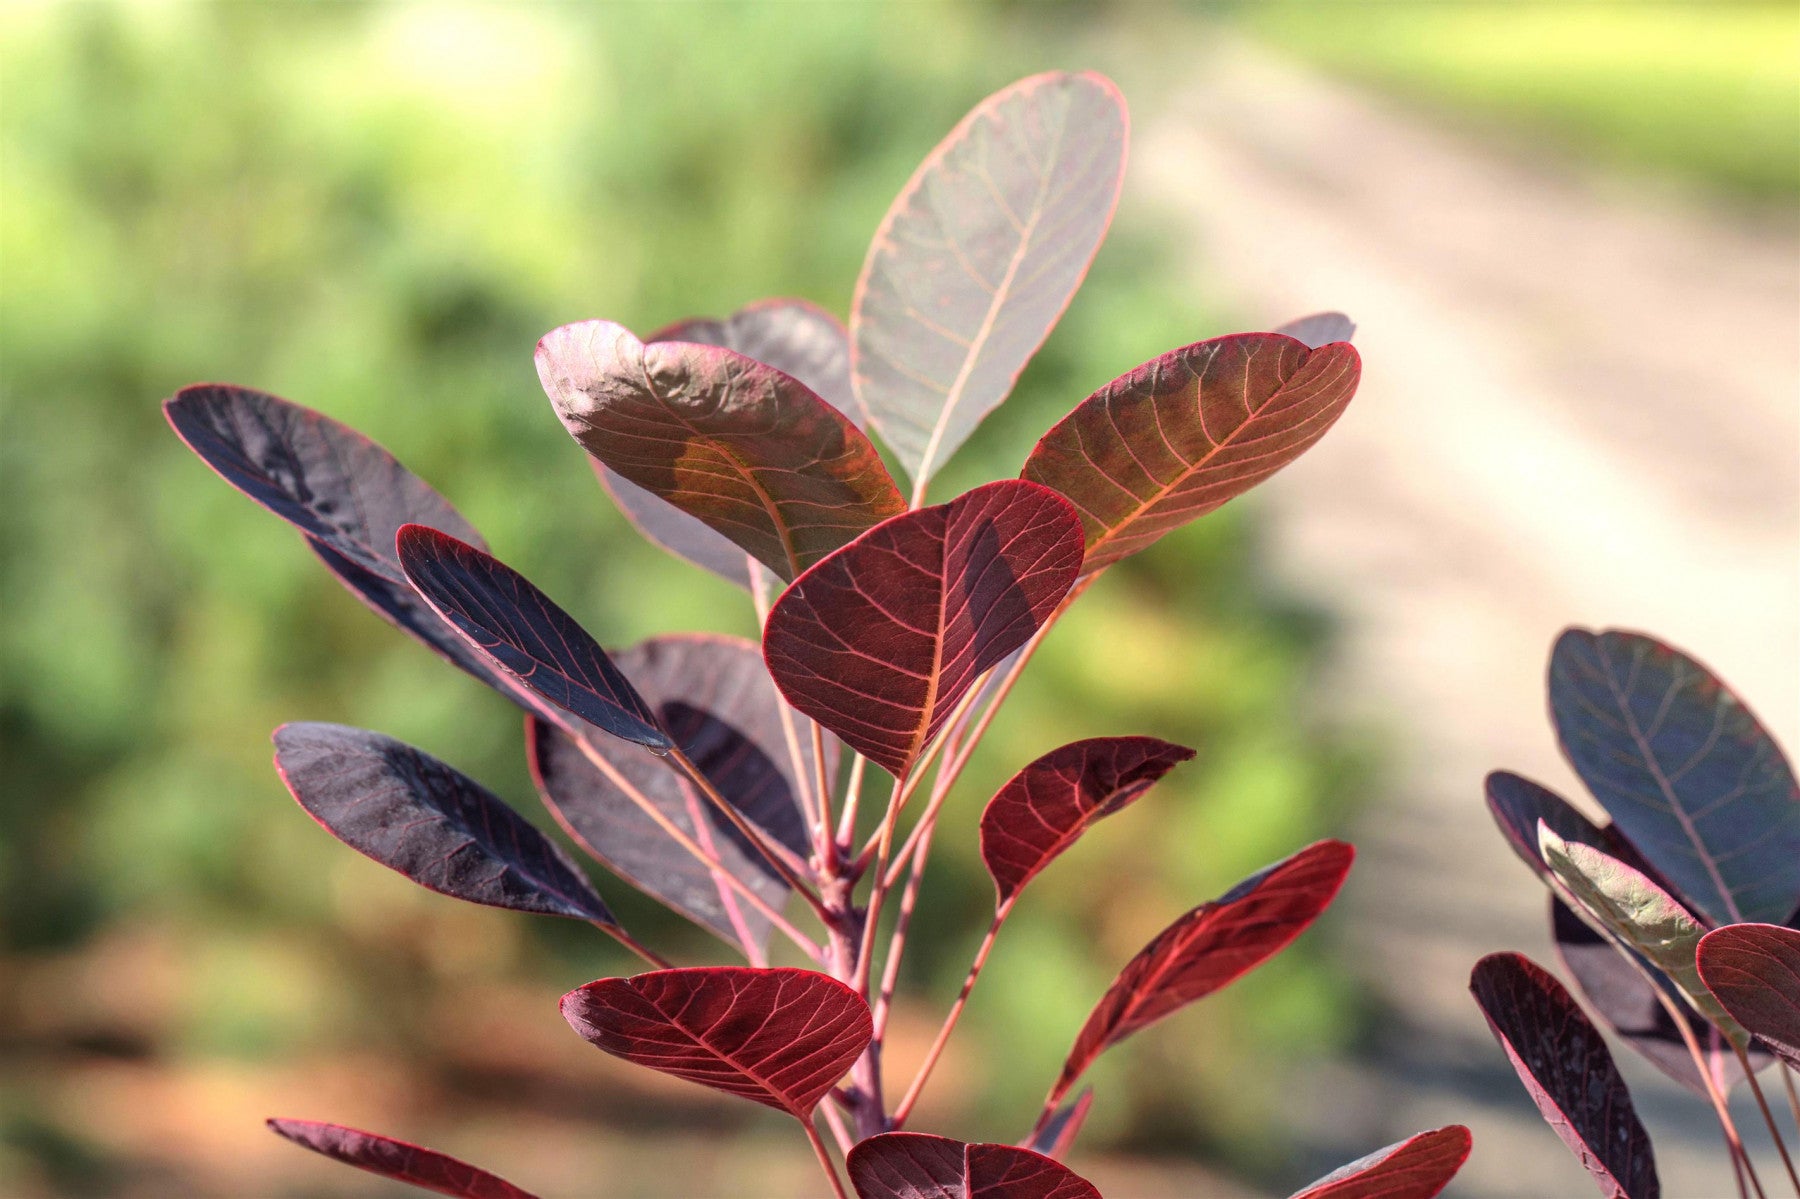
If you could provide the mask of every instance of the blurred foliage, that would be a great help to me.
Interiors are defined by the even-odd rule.
[[[288,801],[269,765],[268,731],[285,719],[326,719],[381,729],[446,757],[541,819],[521,760],[518,713],[383,624],[327,577],[291,532],[215,479],[166,430],[155,401],[196,379],[239,381],[316,407],[369,433],[451,497],[498,549],[613,645],[678,629],[755,630],[742,596],[640,542],[607,502],[537,388],[530,350],[556,324],[604,315],[642,330],[775,294],[805,295],[843,313],[870,233],[919,158],[980,96],[1033,69],[1088,65],[1054,11],[921,5],[311,6],[19,6],[3,12],[0,325],[0,561],[0,937],[12,963],[63,962],[104,945],[131,1002],[90,992],[60,965],[9,999],[18,1027],[180,1060],[216,1055],[274,1061],[328,1047],[379,1047],[427,1062],[444,1048],[417,1014],[420,996],[520,973],[541,979],[545,1006],[566,986],[633,967],[591,929],[467,907],[418,891],[322,836]],[[1143,731],[1199,746],[1201,757],[1060,865],[1013,921],[960,1035],[966,1093],[932,1096],[926,1114],[977,1135],[1011,1140],[1029,1119],[1073,1031],[1118,965],[1168,920],[1260,865],[1343,826],[1361,763],[1309,724],[1301,703],[1323,630],[1261,583],[1254,526],[1239,504],[1112,573],[1047,644],[951,807],[915,935],[907,983],[939,1012],[959,980],[992,904],[972,832],[981,801],[1016,766],[1070,738]],[[1354,1005],[1313,940],[1275,966],[1104,1063],[1090,1143],[1226,1155],[1246,1169],[1281,1161],[1271,1108],[1282,1064],[1342,1040]],[[1014,472],[1034,437],[1089,391],[1149,356],[1230,326],[1162,251],[1127,194],[1114,240],[1015,398],[972,441],[936,494]],[[715,944],[603,878],[626,923],[682,961],[720,955]],[[48,1127],[38,1115],[15,1127],[14,1150],[40,1163],[81,1158],[82,1127]]]
[[[1787,0],[1756,3],[1632,0],[1603,3],[1547,3],[1516,0],[1427,1],[1399,4],[1344,0],[1273,0],[1246,8],[1253,26],[1279,44],[1344,74],[1381,86],[1411,101],[1475,121],[1488,133],[1528,141],[1539,151],[1546,139],[1570,156],[1603,165],[1645,169],[1753,200],[1789,202],[1800,195],[1800,7]]]

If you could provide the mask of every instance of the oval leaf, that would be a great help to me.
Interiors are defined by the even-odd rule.
[[[564,425],[589,454],[620,475],[708,525],[787,580],[872,526],[904,510],[905,503],[868,438],[843,414],[783,372],[721,347],[672,342],[644,345],[619,324],[592,321],[561,327],[540,340],[536,356],[540,379]]]
[[[1553,976],[1519,953],[1498,953],[1483,958],[1472,971],[1471,990],[1491,1028],[1543,1117],[1575,1154],[1609,1199],[1658,1199],[1660,1192],[1649,1135],[1635,1113],[1629,1092],[1601,1036],[1570,995]]]
[[[1079,1133],[1093,1104],[1094,1094],[1092,1087],[1084,1087],[1074,1099],[1057,1108],[1049,1120],[1031,1134],[1023,1147],[1059,1159],[1065,1156]]]
[[[1194,750],[1149,737],[1132,736],[1088,739],[1069,744],[1038,758],[1010,779],[989,803],[979,822],[982,859],[997,888],[1000,905],[1010,904],[1024,885],[1068,847],[1095,821],[1127,806],[1175,766],[1194,757]]]
[[[1111,222],[1123,177],[1127,137],[1126,109],[1115,85],[1098,74],[1053,72],[1024,79],[981,102],[928,156],[891,206],[875,236],[858,282],[851,314],[852,378],[872,421],[914,480],[916,503],[928,480],[1006,396],[1077,290]]]
[[[1617,826],[1693,909],[1713,923],[1784,922],[1800,902],[1800,788],[1780,750],[1749,709],[1701,664],[1657,640],[1634,633],[1569,629],[1557,640],[1549,670],[1550,703],[1563,752]]]
[[[682,777],[656,758],[610,741],[595,746],[619,775],[610,779],[566,736],[539,719],[527,726],[528,757],[541,796],[570,835],[613,871],[653,897],[736,945],[766,949],[770,924],[659,827],[623,789],[630,785],[678,828],[714,851],[725,868],[778,910],[789,894],[788,887],[760,853]],[[804,859],[810,850],[776,693],[756,645],[742,639],[705,635],[659,637],[617,654],[616,660],[674,740],[718,790],[752,822]],[[796,736],[807,770],[812,770],[809,722],[794,715]],[[826,776],[837,775],[834,740],[827,745]]]
[[[358,852],[432,890],[479,904],[616,924],[615,919],[587,879],[555,844],[488,790],[446,764],[402,742],[374,732],[335,724],[289,723],[274,731],[275,766],[295,800],[328,831]]]
[[[1329,429],[1354,395],[1360,375],[1360,357],[1346,342],[1313,350],[1289,336],[1249,332],[1197,343],[1147,362],[1088,397],[1038,442],[1020,476],[1047,485],[1070,499],[1081,513],[1088,543],[1084,574],[1101,570],[1250,489],[1304,452]]]
[[[1698,952],[1699,972],[1710,991],[1738,1022],[1793,1067],[1800,1068],[1800,932],[1769,924],[1741,924],[1715,930],[1701,940]]]
[[[1300,318],[1277,327],[1274,332],[1299,340],[1310,348],[1317,348],[1336,342],[1351,342],[1355,331],[1355,323],[1344,313],[1333,311],[1324,311]]]
[[[273,1118],[266,1121],[267,1127],[279,1136],[329,1158],[399,1182],[458,1199],[536,1199],[531,1194],[493,1174],[435,1150],[340,1125],[304,1120]]]
[[[1100,1199],[1100,1193],[1092,1184],[1048,1156],[1020,1147],[982,1143],[967,1144],[946,1137],[897,1131],[869,1137],[851,1148],[846,1165],[858,1199]]]
[[[593,638],[570,616],[521,575],[484,552],[434,529],[408,524],[397,537],[399,556],[408,580],[421,596],[481,653],[549,703],[614,736],[663,752],[673,745],[651,711]]]
[[[793,968],[713,967],[667,970],[593,982],[566,994],[560,1003],[564,1017],[582,1037],[614,1056],[808,1119],[820,1098],[842,1078],[872,1040],[873,1026],[869,1006],[854,990],[824,974]]]
[[[1076,577],[1082,553],[1079,518],[1062,498],[1035,484],[1005,479],[975,489],[947,503],[906,513],[878,526],[802,575],[774,605],[765,627],[764,648],[769,670],[788,702],[896,776],[903,775],[981,674],[1024,644],[1055,611]]]
[[[1334,899],[1352,864],[1355,849],[1342,841],[1321,841],[1242,881],[1222,898],[1191,910],[1155,938],[1125,967],[1094,1009],[1076,1039],[1047,1103],[1056,1104],[1101,1052],[1139,1030],[1228,985],[1283,949],[1309,927]]]
[[[1295,1194],[1291,1199],[1433,1199],[1446,1187],[1465,1163],[1473,1143],[1470,1131],[1464,1126],[1454,1125],[1420,1133],[1345,1165]]]

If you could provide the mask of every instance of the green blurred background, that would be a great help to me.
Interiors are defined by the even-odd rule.
[[[375,727],[446,757],[538,818],[513,709],[379,622],[323,572],[292,533],[217,481],[164,427],[156,401],[193,380],[237,381],[316,407],[372,435],[454,500],[497,548],[612,645],[684,628],[754,632],[743,597],[641,542],[612,509],[540,394],[530,357],[537,336],[567,321],[606,316],[642,331],[771,295],[803,295],[843,314],[869,235],[915,163],[973,102],[1022,74],[1057,66],[1107,69],[1142,113],[1181,71],[1181,47],[1223,22],[1484,131],[1649,170],[1749,205],[1800,191],[1791,15],[1749,8],[1714,19],[1659,6],[1532,7],[1509,39],[1472,5],[1287,5],[1189,10],[1116,4],[116,5],[62,3],[0,11],[0,658],[0,1192],[7,1194],[369,1193],[260,1132],[269,1113],[340,1119],[443,1144],[556,1194],[682,1194],[681,1179],[808,1178],[782,1123],[618,1070],[567,1034],[553,1000],[565,988],[633,965],[589,930],[467,907],[420,892],[325,838],[289,801],[269,766],[268,730],[293,718]],[[1010,924],[921,1126],[1002,1141],[1022,1133],[1072,1033],[1119,963],[1170,918],[1264,863],[1343,827],[1379,775],[1379,750],[1309,714],[1331,622],[1319,599],[1279,594],[1264,577],[1255,502],[1235,505],[1110,574],[1048,643],[951,806],[915,934],[899,1037],[922,1041],[961,976],[992,902],[971,835],[981,800],[1016,766],[1069,738],[1142,731],[1198,746],[1200,755],[1129,816],[1097,831]],[[1353,1044],[1370,1013],[1333,960],[1330,920],[1318,938],[1102,1063],[1084,1151],[1198,1161],[1258,1183],[1304,1181],[1278,1099],[1302,1064]],[[1089,390],[1166,347],[1299,314],[1222,311],[1206,281],[1179,272],[1129,190],[1092,277],[1007,407],[985,424],[936,493],[1014,473],[1033,438]],[[602,877],[625,922],[679,961],[700,961],[715,945]]]

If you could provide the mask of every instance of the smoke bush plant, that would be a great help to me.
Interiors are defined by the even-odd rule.
[[[1756,1074],[1778,1059],[1788,1099],[1800,1121],[1791,1068],[1800,1065],[1800,794],[1790,764],[1754,714],[1704,665],[1656,639],[1632,632],[1569,629],[1555,643],[1549,666],[1549,708],[1562,751],[1612,822],[1596,824],[1555,793],[1514,773],[1495,772],[1486,779],[1487,804],[1510,845],[1546,885],[1556,952],[1602,1025],[1678,1083],[1709,1099],[1721,1126],[1739,1195],[1765,1194],[1724,1100],[1735,1084],[1748,1081],[1797,1195],[1800,1182]],[[1498,953],[1480,960],[1470,980],[1474,997],[1541,1112],[1610,1198],[1656,1199],[1660,1192],[1651,1142],[1599,1030],[1557,978],[1519,953]]]
[[[654,542],[748,590],[763,624],[762,646],[719,636],[662,636],[613,656],[532,583],[493,557],[468,521],[383,449],[322,415],[240,386],[190,386],[165,404],[175,432],[232,485],[300,529],[325,566],[379,614],[526,710],[529,765],[546,806],[571,839],[615,874],[715,935],[747,964],[678,968],[625,930],[573,859],[490,792],[433,757],[378,733],[328,724],[289,724],[275,731],[276,766],[298,803],[336,838],[424,886],[472,902],[588,921],[654,969],[593,982],[562,997],[573,1030],[609,1054],[783,1111],[803,1128],[835,1195],[847,1195],[830,1139],[861,1199],[1075,1197],[1099,1193],[1061,1163],[1093,1100],[1077,1083],[1105,1049],[1240,977],[1291,943],[1329,906],[1354,854],[1337,840],[1311,845],[1179,917],[1127,964],[1084,1024],[1020,1145],[970,1143],[908,1130],[909,1119],[1004,923],[1030,882],[1095,822],[1129,805],[1194,751],[1150,737],[1100,737],[1060,747],[1022,767],[979,820],[980,852],[997,889],[993,921],[927,1055],[905,1081],[883,1076],[893,992],[942,806],[1043,636],[1108,567],[1259,483],[1321,437],[1353,397],[1360,371],[1347,320],[1336,314],[1179,347],[1125,374],[1077,405],[1027,456],[1020,474],[927,506],[931,477],[1009,390],[1076,290],[1109,225],[1122,181],[1128,127],[1122,97],[1102,76],[1054,73],[1028,78],[984,101],[927,157],[881,223],[857,284],[848,329],[809,303],[776,299],[639,338],[606,320],[566,325],[539,342],[536,366],[553,407],[626,515]],[[305,1147],[376,1173],[460,1197],[523,1196],[517,1187],[438,1152],[336,1125],[274,1119],[272,1129]],[[1314,1184],[1304,1196],[1435,1196],[1468,1154],[1468,1130],[1452,1125],[1391,1146]],[[777,933],[808,964],[804,969],[769,964]],[[911,483],[903,490],[869,437],[880,437]]]

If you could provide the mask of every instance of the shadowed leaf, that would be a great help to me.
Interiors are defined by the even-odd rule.
[[[1356,328],[1355,323],[1344,313],[1333,311],[1324,311],[1294,320],[1277,327],[1274,332],[1300,341],[1310,348],[1317,348],[1336,342],[1351,342]]]
[[[712,873],[643,813],[624,788],[632,786],[676,826],[715,852],[726,869],[778,910],[790,894],[787,886],[758,851],[681,776],[653,755],[608,739],[593,745],[620,776],[610,779],[565,735],[536,719],[527,722],[527,744],[532,773],[543,799],[570,835],[613,871],[645,892],[734,944],[766,947],[770,930],[767,919],[713,879]],[[739,639],[707,635],[657,637],[615,656],[664,728],[715,787],[753,822],[804,859],[809,848],[777,696],[756,645]],[[795,736],[809,772],[812,761],[808,721],[794,714]],[[835,741],[827,741],[827,777],[836,776]]]
[[[1097,74],[1052,72],[1027,78],[982,101],[927,157],[893,203],[875,236],[856,288],[850,324],[853,381],[875,427],[901,460],[921,496],[925,484],[1007,394],[1072,298],[1107,231],[1122,183],[1127,137],[1126,107],[1114,84]]]
[[[561,1012],[580,1035],[604,1051],[622,1059],[787,1112],[806,1121],[821,1097],[840,1080],[868,1045],[874,1032],[869,1006],[854,990],[822,973],[789,968],[711,967],[669,970],[595,981],[564,995]]]
[[[1048,1122],[1032,1133],[1023,1147],[1059,1159],[1065,1156],[1079,1133],[1093,1104],[1094,1094],[1092,1087],[1084,1087],[1074,1099],[1058,1107]]]
[[[577,622],[520,574],[479,549],[421,525],[404,526],[397,537],[400,560],[412,587],[480,652],[548,703],[610,734],[661,752],[673,745],[651,711],[597,643]]]
[[[1250,489],[1304,452],[1327,431],[1353,397],[1361,371],[1357,351],[1342,342],[1313,351],[1293,338],[1271,333],[1246,333],[1210,340],[1174,350],[1129,372],[1088,397],[1041,439],[1026,461],[1021,477],[1049,486],[1070,499],[1081,513],[1088,544],[1084,574],[1103,569]]]
[[[1779,749],[1748,708],[1701,664],[1659,641],[1634,633],[1569,629],[1556,642],[1549,670],[1550,705],[1564,753],[1618,828],[1676,890],[1676,895],[1713,924],[1786,920],[1800,901],[1800,788]]]
[[[1597,825],[1560,796],[1532,780],[1503,770],[1488,774],[1484,789],[1489,810],[1511,848],[1546,883],[1552,877],[1539,850],[1538,825],[1540,821],[1566,842],[1588,845],[1613,857],[1661,883],[1660,876],[1612,826]]]
[[[265,1122],[268,1128],[283,1138],[329,1158],[399,1182],[458,1199],[536,1199],[533,1195],[493,1174],[436,1151],[383,1136],[335,1124],[273,1117]]]
[[[1767,924],[1740,924],[1712,931],[1701,940],[1698,952],[1699,971],[1706,986],[1728,1012],[1789,1065],[1800,1069],[1800,931]]]
[[[1221,898],[1193,909],[1156,937],[1123,970],[1094,1009],[1078,1035],[1047,1103],[1056,1104],[1101,1052],[1139,1030],[1228,985],[1289,945],[1323,912],[1337,894],[1351,866],[1355,850],[1345,842],[1321,841],[1246,879]]]
[[[764,649],[770,672],[789,703],[897,777],[904,774],[982,673],[1025,643],[1054,612],[1076,577],[1081,553],[1080,523],[1066,502],[1045,487],[1005,479],[975,489],[945,504],[913,511],[887,521],[800,576],[773,607],[765,628]]]
[[[1296,1193],[1291,1199],[1434,1199],[1451,1181],[1467,1159],[1473,1142],[1469,1131],[1465,1126],[1452,1125],[1415,1135],[1344,1166]]]
[[[1020,1147],[982,1143],[967,1143],[929,1134],[894,1132],[869,1137],[852,1147],[846,1165],[858,1199],[1100,1199],[1100,1193],[1093,1185],[1048,1156]]]
[[[904,501],[869,440],[846,416],[793,377],[722,347],[677,342],[641,343],[627,330],[612,322],[590,321],[555,329],[538,343],[537,362],[541,381],[564,425],[590,455],[624,478],[703,522],[787,580],[905,506]]]
[[[372,732],[335,724],[293,723],[278,727],[273,736],[276,767],[295,800],[328,831],[355,850],[434,891],[486,905],[617,924],[587,879],[557,846],[492,793],[444,763],[397,740]]]
[[[1518,953],[1498,953],[1483,958],[1472,971],[1470,990],[1540,1113],[1583,1164],[1608,1199],[1658,1199],[1660,1192],[1649,1135],[1636,1115],[1628,1090],[1601,1036],[1568,992],[1547,972]]]
[[[1153,738],[1133,736],[1089,739],[1066,745],[1035,760],[1010,779],[989,803],[980,820],[981,854],[1003,905],[1013,900],[1023,886],[1077,839],[1095,821],[1130,804],[1171,769],[1195,756],[1193,750]]]

